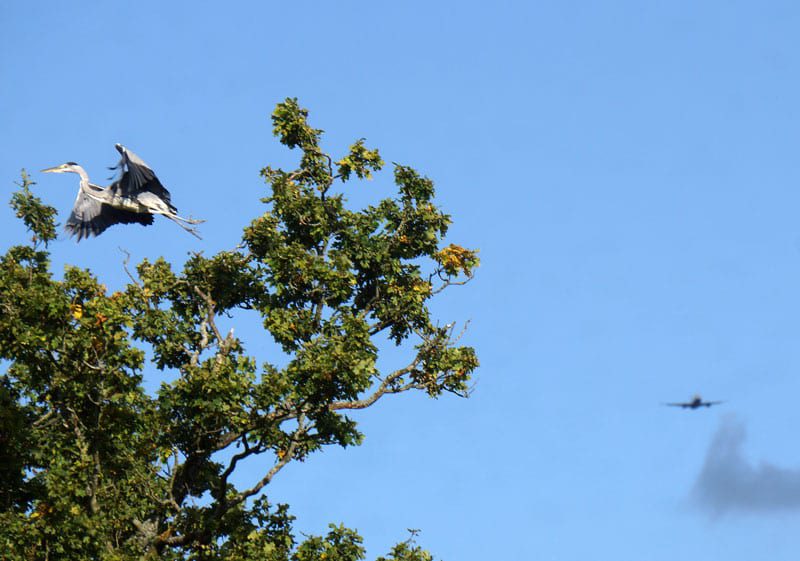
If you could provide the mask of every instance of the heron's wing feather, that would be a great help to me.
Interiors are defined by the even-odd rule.
[[[98,235],[114,224],[120,224],[139,223],[145,225],[153,224],[153,215],[135,213],[115,208],[89,197],[83,191],[79,191],[71,213],[65,225],[65,230],[71,235],[77,237],[77,241],[93,236]]]
[[[120,178],[109,187],[118,192],[124,197],[135,198],[137,194],[146,191],[154,194],[171,206],[171,197],[169,192],[161,183],[151,168],[137,155],[123,146],[118,144],[116,148],[122,155],[117,167],[123,170]]]

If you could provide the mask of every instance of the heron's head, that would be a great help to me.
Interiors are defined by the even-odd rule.
[[[68,162],[57,166],[53,167],[42,170],[43,173],[76,173],[80,174],[81,167],[77,163],[73,162]]]

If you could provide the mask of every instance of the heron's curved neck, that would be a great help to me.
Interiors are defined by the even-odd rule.
[[[80,186],[83,190],[88,189],[89,183],[89,177],[86,171],[82,167],[78,166],[73,166],[73,171],[80,176]]]

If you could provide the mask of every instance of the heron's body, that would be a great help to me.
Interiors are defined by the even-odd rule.
[[[168,214],[177,212],[176,208],[170,204],[169,205],[152,193],[145,191],[130,197],[123,196],[117,190],[105,189],[101,187],[90,183],[87,188],[83,189],[83,192],[92,199],[98,202],[109,205],[115,208],[133,213],[150,214]]]
[[[104,188],[91,183],[85,170],[73,161],[42,171],[54,173],[77,173],[81,178],[77,197],[65,229],[80,240],[93,235],[98,235],[110,226],[116,224],[138,223],[144,225],[152,225],[154,214],[162,215],[178,224],[193,235],[200,237],[194,229],[185,224],[196,224],[203,221],[187,219],[178,216],[176,207],[172,205],[170,194],[146,163],[124,146],[117,144],[116,147],[122,157],[116,168],[122,169],[122,176],[109,186]]]

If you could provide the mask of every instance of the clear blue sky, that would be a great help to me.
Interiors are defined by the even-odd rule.
[[[372,558],[406,536],[405,528],[422,528],[420,543],[446,561],[498,559],[653,561],[680,559],[794,561],[800,548],[798,394],[800,363],[800,9],[796,2],[416,2],[41,2],[4,2],[0,11],[0,198],[7,201],[22,166],[32,171],[75,159],[102,183],[122,141],[154,167],[183,212],[207,219],[202,243],[162,219],[153,228],[119,227],[79,245],[65,238],[53,245],[55,269],[69,263],[93,268],[110,287],[123,284],[121,245],[137,260],[162,255],[180,263],[190,250],[211,253],[235,245],[264,191],[257,170],[293,160],[271,136],[268,117],[276,101],[297,95],[335,152],[362,135],[389,160],[414,165],[437,182],[440,205],[455,216],[450,241],[481,249],[482,265],[475,281],[434,306],[442,322],[472,320],[466,340],[478,349],[482,364],[472,399],[406,397],[386,402],[360,416],[368,439],[360,449],[327,451],[283,472],[270,491],[271,499],[291,503],[299,531],[321,533],[328,522],[342,522],[362,532]],[[77,187],[73,177],[34,175],[37,193],[67,216]],[[685,411],[661,406],[695,394],[728,402],[710,410]],[[0,209],[2,247],[25,239],[8,208]],[[364,199],[387,194],[387,179],[362,186]],[[709,494],[698,504],[692,493],[699,480]],[[242,318],[245,337],[257,322]]]

